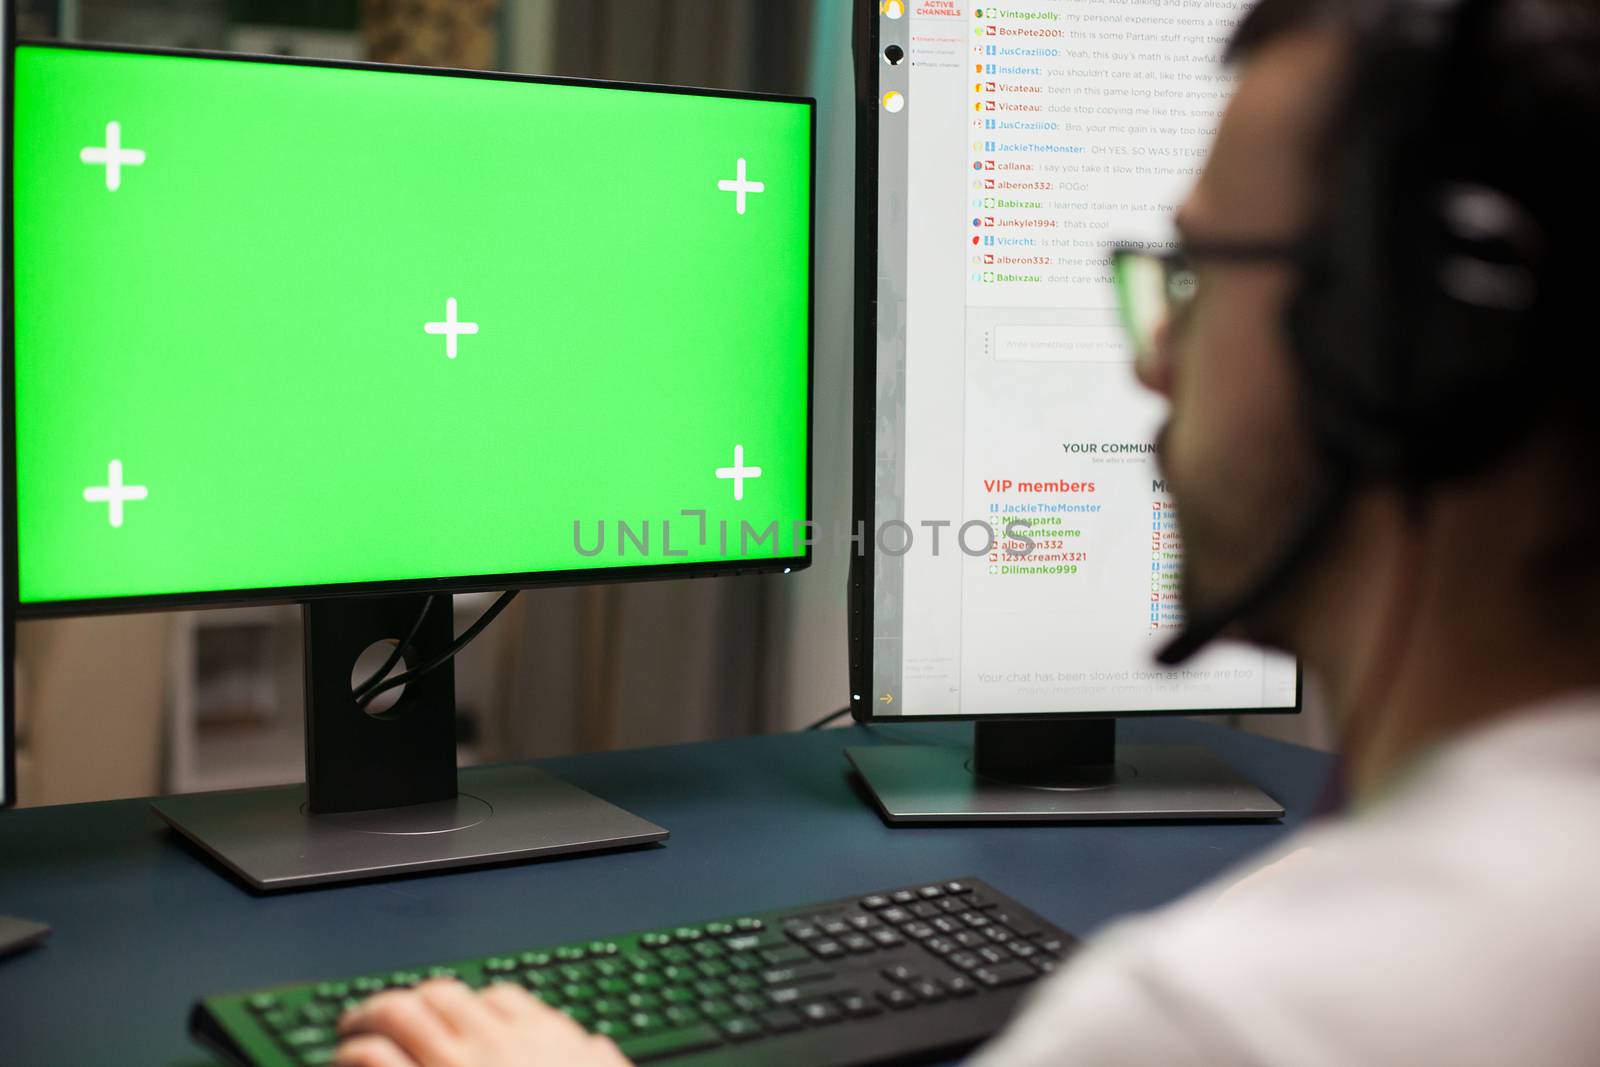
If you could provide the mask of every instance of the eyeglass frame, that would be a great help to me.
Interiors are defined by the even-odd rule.
[[[1304,263],[1309,246],[1305,240],[1272,241],[1181,239],[1175,249],[1154,250],[1135,242],[1115,242],[1110,247],[1108,259],[1115,279],[1119,260],[1130,257],[1137,257],[1156,262],[1161,267],[1169,317],[1175,317],[1191,304],[1193,295],[1180,303],[1170,298],[1170,281],[1180,264],[1192,265],[1204,260],[1244,263],[1251,262],[1277,262]],[[1149,358],[1155,353],[1139,351],[1139,339],[1132,324],[1131,309],[1127,307],[1122,288],[1114,284],[1120,320],[1139,361]]]

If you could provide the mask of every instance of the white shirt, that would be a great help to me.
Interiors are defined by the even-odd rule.
[[[1238,871],[1158,912],[1114,925],[1036,991],[1013,1025],[975,1057],[973,1067],[1270,1065],[1274,1067],[1418,1067],[1525,1067],[1600,1063],[1600,693],[1586,693],[1520,711],[1445,745],[1371,808],[1301,830],[1264,862],[1289,860],[1229,893]]]

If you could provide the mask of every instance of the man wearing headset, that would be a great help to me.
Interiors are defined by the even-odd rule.
[[[1172,400],[1161,456],[1186,537],[1185,605],[1193,626],[1176,658],[1221,629],[1298,654],[1323,683],[1344,727],[1344,811],[1297,834],[1257,873],[1110,929],[1035,994],[1027,1011],[977,1058],[981,1065],[1579,1064],[1600,1061],[1600,588],[1600,426],[1592,260],[1600,249],[1600,179],[1579,167],[1600,134],[1600,0],[1261,0],[1239,26],[1227,56],[1241,77],[1202,176],[1177,216],[1184,252],[1160,257],[1121,252],[1118,273],[1130,322],[1163,324],[1136,342],[1141,380]],[[369,1067],[623,1064],[618,1050],[510,985],[476,994],[449,982],[381,995],[346,1017],[338,1063]]]

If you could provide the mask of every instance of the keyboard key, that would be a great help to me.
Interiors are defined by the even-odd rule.
[[[991,909],[997,907],[997,902],[981,894],[975,892],[967,897],[967,903],[970,908],[981,909]]]
[[[757,949],[762,943],[762,939],[757,935],[746,934],[727,939],[724,943],[730,952],[742,953]]]
[[[299,1062],[302,1067],[323,1067],[334,1062],[337,1051],[336,1045],[302,1050],[299,1055]]]
[[[903,964],[896,964],[883,969],[882,973],[884,977],[898,984],[908,983],[921,977],[915,970]]]
[[[743,992],[732,996],[732,1003],[739,1010],[748,1013],[754,1013],[762,1011],[769,1005],[765,997],[759,994],[750,992]]]
[[[909,912],[902,908],[898,907],[892,907],[879,912],[880,916],[884,921],[896,924],[900,924],[911,921],[913,917]]]
[[[299,1027],[299,1021],[293,1010],[283,1009],[265,1012],[261,1017],[261,1021],[267,1029],[276,1032],[281,1032]]]
[[[835,959],[845,955],[845,949],[837,942],[830,939],[825,939],[809,943],[810,950],[818,958],[824,960]]]
[[[886,928],[881,928],[872,931],[870,935],[874,942],[881,947],[894,947],[905,943],[904,938],[894,931]]]
[[[937,901],[937,905],[941,911],[947,914],[955,914],[968,909],[966,905],[961,899],[954,897],[948,896]]]
[[[901,890],[889,894],[891,901],[896,904],[901,905],[909,905],[917,900],[915,893],[909,890]]]
[[[721,1024],[721,1028],[725,1036],[734,1041],[743,1041],[758,1037],[762,1031],[761,1024],[754,1019],[749,1017],[742,1016],[725,1020]]]
[[[863,995],[856,993],[851,993],[838,996],[839,1004],[845,1013],[853,1017],[863,1017],[880,1014],[882,1010],[877,1003]]]
[[[760,1017],[761,1022],[765,1028],[774,1033],[783,1033],[790,1032],[800,1029],[803,1025],[801,1017],[791,1008],[780,1008],[763,1013]]]
[[[616,955],[620,948],[612,941],[590,941],[586,947],[590,957],[602,957]]]
[[[908,988],[922,1001],[928,1003],[935,1003],[946,999],[946,992],[940,983],[932,979],[920,979],[909,984]]]
[[[700,928],[687,926],[675,928],[672,932],[673,936],[677,941],[684,942],[691,942],[699,940],[704,936],[704,932]]]
[[[940,910],[932,903],[922,901],[912,905],[907,909],[914,917],[925,920],[933,919],[940,914]]]
[[[947,894],[958,895],[968,894],[973,890],[965,883],[958,881],[951,881],[944,884],[944,889]]]
[[[632,1034],[632,1030],[624,1020],[605,1018],[596,1022],[592,1029],[594,1033],[619,1040]]]
[[[300,1015],[301,1021],[308,1026],[330,1026],[337,1022],[340,1012],[335,1006],[324,1003],[313,1002],[304,1006],[301,1010]]]
[[[652,993],[632,993],[627,996],[626,1002],[629,1007],[636,1011],[651,1011],[660,1007],[662,1003],[662,997]]]
[[[941,886],[933,885],[928,885],[918,889],[918,895],[925,900],[929,900],[941,897],[945,894]]]
[[[880,894],[876,894],[865,897],[861,901],[861,906],[866,909],[872,911],[877,911],[885,908],[889,906],[891,902],[888,897]]]
[[[729,995],[729,989],[726,984],[719,980],[708,979],[697,982],[693,987],[701,997],[710,998],[720,998]]]
[[[750,932],[765,930],[765,924],[762,920],[755,918],[742,918],[736,921],[735,925],[738,930],[744,932]]]
[[[664,932],[651,932],[640,936],[640,945],[650,948],[659,948],[669,946],[672,942],[672,935]]]
[[[601,977],[617,977],[625,974],[628,969],[625,963],[615,960],[607,959],[597,962],[593,967],[594,973]]]
[[[815,1000],[801,1004],[798,1010],[812,1025],[823,1025],[838,1022],[843,1019],[843,1015],[839,1008],[832,1003],[824,1000]]]
[[[664,1020],[661,1015],[651,1012],[636,1012],[628,1016],[626,1021],[637,1032],[647,1032],[660,1029],[664,1026]]]
[[[851,932],[851,928],[844,920],[834,919],[822,923],[820,928],[825,935],[832,938],[842,937]]]
[[[662,1000],[669,1004],[680,1004],[691,1003],[698,999],[698,994],[690,988],[680,987],[672,987],[663,990],[661,994]]]
[[[318,999],[326,1001],[341,1001],[349,996],[349,986],[343,982],[322,982],[315,987],[314,994]]]
[[[619,1041],[618,1045],[624,1056],[636,1062],[647,1062],[653,1059],[716,1047],[722,1043],[720,1031],[710,1024],[702,1023],[691,1026],[661,1030],[647,1034],[637,1034]]]
[[[843,937],[840,942],[849,952],[859,954],[874,952],[877,946],[867,935],[858,932],[854,932]]]
[[[553,961],[549,952],[530,951],[521,953],[518,957],[518,962],[522,967],[529,968],[543,967],[548,965]]]
[[[629,1006],[624,1000],[607,997],[595,1000],[589,1005],[598,1017],[605,1018],[611,1018],[625,1014],[630,1010]]]
[[[972,971],[984,965],[986,961],[971,952],[957,952],[947,957],[947,962],[965,971]]]
[[[980,929],[990,925],[990,920],[982,914],[976,911],[968,911],[961,914],[960,918],[969,926],[976,929]]]
[[[765,950],[760,953],[761,958],[768,964],[774,966],[798,961],[812,959],[809,951],[797,945],[791,945]]]
[[[1010,952],[1015,956],[1022,959],[1028,959],[1038,954],[1038,950],[1028,943],[1019,939],[1011,942],[1008,946]]]
[[[1019,961],[1014,961],[979,969],[973,972],[973,978],[989,987],[1000,987],[1013,985],[1029,981],[1037,977],[1038,973],[1035,969]]]
[[[881,990],[877,993],[878,998],[892,1009],[901,1010],[915,1006],[918,1002],[916,997],[906,989],[895,987]]]
[[[1043,927],[1033,921],[1013,913],[998,911],[990,912],[989,918],[993,921],[1002,925],[1018,936],[1031,938],[1045,932]]]
[[[575,962],[583,960],[587,954],[585,949],[581,946],[564,946],[555,950],[555,959],[565,962]]]
[[[760,976],[763,983],[768,986],[799,984],[831,978],[835,973],[833,969],[818,963],[805,963],[787,967],[774,969],[763,972]]]
[[[797,987],[790,986],[771,989],[767,993],[767,998],[772,1005],[794,1004],[800,1000],[803,991]]]
[[[947,992],[951,995],[959,998],[975,995],[977,991],[977,986],[971,979],[958,975],[945,980],[944,985]]]
[[[923,940],[935,936],[936,932],[931,926],[921,922],[912,922],[905,925],[902,930],[905,935],[917,940]]]
[[[731,935],[735,933],[735,928],[732,924],[725,922],[714,922],[706,924],[705,931],[708,936],[721,938]]]
[[[291,1049],[298,1049],[331,1045],[337,1041],[336,1031],[331,1027],[303,1027],[280,1034],[280,1040]]]
[[[727,1001],[719,998],[711,998],[700,1001],[697,1005],[698,1010],[709,1019],[714,1020],[729,1017],[738,1013],[734,1006]],[[760,1002],[763,1007],[767,1004],[764,997]]]
[[[1009,954],[994,946],[987,946],[976,950],[976,954],[989,964],[996,965],[1007,963],[1010,959]]]
[[[787,931],[788,935],[795,940],[802,943],[816,940],[822,937],[822,931],[816,926],[807,923],[790,927]]]
[[[856,915],[849,918],[847,922],[858,931],[869,931],[880,926],[879,922],[871,915]]]

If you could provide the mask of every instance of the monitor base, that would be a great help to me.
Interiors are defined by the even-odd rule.
[[[965,747],[906,745],[848,747],[846,753],[889,824],[1188,820],[1269,820],[1283,817],[1283,807],[1206,749],[1196,747],[1118,746],[1108,773],[1084,784],[1033,785],[974,774],[974,749]]]
[[[19,953],[42,942],[51,932],[50,927],[45,924],[4,915],[0,915],[0,958]]]
[[[619,848],[663,841],[669,832],[534,767],[514,765],[460,771],[460,791],[454,800],[359,812],[308,816],[305,785],[173,796],[151,801],[156,814],[253,889],[266,891]]]

